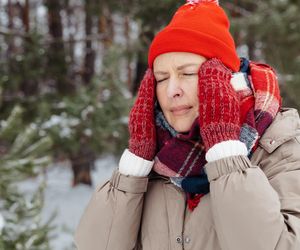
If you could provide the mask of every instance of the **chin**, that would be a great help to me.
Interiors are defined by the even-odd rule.
[[[188,132],[190,129],[192,125],[191,123],[186,123],[184,124],[176,124],[172,127],[178,132],[181,133]]]

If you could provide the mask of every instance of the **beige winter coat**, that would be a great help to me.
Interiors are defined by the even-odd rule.
[[[298,113],[293,109],[284,109],[276,118],[260,140],[260,146],[255,152],[250,162],[247,157],[237,156],[225,158],[207,164],[206,169],[210,184],[210,193],[204,196],[199,204],[192,213],[186,208],[185,193],[174,185],[166,178],[160,176],[146,177],[139,177],[125,176],[116,171],[108,182],[96,189],[86,210],[82,217],[75,235],[75,240],[78,250],[218,250],[300,250],[300,125]]]

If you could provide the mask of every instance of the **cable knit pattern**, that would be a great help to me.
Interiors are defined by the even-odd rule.
[[[239,113],[240,115],[239,105],[239,101],[236,93],[230,83],[231,77],[231,71],[223,65],[223,64],[219,59],[213,58],[202,64],[199,70],[199,116],[200,132],[207,152],[214,145],[223,141],[232,140],[239,140],[240,130]]]
[[[139,89],[137,98],[133,107],[131,110],[129,118],[129,131],[130,135],[129,146],[129,150],[136,155],[150,161],[153,160],[155,154],[156,148],[156,137],[154,117],[155,89],[155,79],[152,70],[148,69],[145,74]]]

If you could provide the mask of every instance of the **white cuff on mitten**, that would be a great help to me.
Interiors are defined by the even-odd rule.
[[[235,72],[237,73],[232,74],[232,78],[231,78],[230,82],[236,92],[239,91],[244,90],[249,88],[249,85],[247,75],[246,73],[239,72]]]
[[[123,153],[119,162],[119,172],[122,174],[126,175],[130,175],[139,177],[143,177],[148,175],[153,167],[154,161],[149,161],[142,158],[132,153],[127,149],[125,149]]]
[[[233,156],[242,155],[247,156],[248,153],[246,145],[242,142],[238,140],[227,140],[229,141],[224,141],[216,144],[208,150],[205,157],[207,162],[211,162],[223,158]]]

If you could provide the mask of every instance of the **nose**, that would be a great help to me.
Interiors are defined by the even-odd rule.
[[[167,93],[168,98],[172,98],[179,97],[183,95],[183,91],[181,87],[179,79],[178,79],[175,77],[171,78],[170,79],[170,80],[168,84]]]

